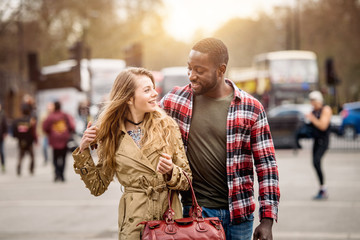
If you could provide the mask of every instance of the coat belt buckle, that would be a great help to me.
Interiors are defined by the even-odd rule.
[[[80,171],[82,175],[86,175],[88,172],[87,168],[83,167],[85,168],[81,168]]]

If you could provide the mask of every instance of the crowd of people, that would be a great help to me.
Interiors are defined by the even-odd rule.
[[[6,115],[0,103],[0,144],[1,170],[4,175],[7,171],[6,166],[6,151],[4,147],[5,138],[9,135],[17,140],[17,155],[16,174],[20,177],[24,172],[23,168],[26,164],[24,159],[29,158],[28,170],[30,175],[34,175],[36,165],[42,160],[45,166],[47,165],[51,156],[54,169],[54,181],[65,181],[64,173],[66,161],[66,156],[70,149],[68,149],[68,143],[75,131],[75,117],[68,114],[61,110],[61,102],[57,100],[47,103],[46,111],[38,115],[36,110],[36,103],[31,95],[25,94],[20,105],[20,116],[10,121]],[[41,145],[42,154],[38,156],[35,155],[35,149],[36,145]],[[78,107],[84,108],[82,102]]]

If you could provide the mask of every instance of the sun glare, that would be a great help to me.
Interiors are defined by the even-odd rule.
[[[178,40],[185,41],[190,41],[196,32],[199,31],[206,35],[210,34],[222,25],[228,20],[235,17],[256,17],[258,11],[271,11],[272,7],[276,5],[284,2],[284,0],[255,0],[251,1],[247,0],[223,0],[219,1],[203,0],[164,0],[165,5],[167,8],[167,14],[165,24],[164,26],[168,33]]]

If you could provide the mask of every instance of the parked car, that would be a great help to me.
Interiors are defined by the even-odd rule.
[[[343,109],[340,113],[340,114],[342,118],[342,123],[340,129],[340,135],[342,135],[347,139],[355,139],[360,132],[360,102],[353,102],[351,103],[347,103],[343,105]]]
[[[162,82],[164,78],[164,76],[162,72],[158,71],[151,71],[151,72],[153,75],[155,82],[156,90],[158,94],[157,100],[160,101],[162,96],[163,96],[163,93]]]
[[[306,114],[312,111],[312,106],[309,104],[284,104],[276,107],[270,110],[267,115],[270,128],[275,148],[297,148],[296,139],[296,133],[300,127],[304,125],[307,121],[305,117]]]
[[[305,124],[307,124],[310,122],[306,119],[305,115],[312,112],[313,108],[311,104],[286,104],[275,107],[268,112],[268,120],[275,148],[297,148],[296,138],[296,134],[300,128]],[[333,133],[339,134],[341,128],[342,120],[339,115],[333,115],[331,119],[330,126],[330,131]]]

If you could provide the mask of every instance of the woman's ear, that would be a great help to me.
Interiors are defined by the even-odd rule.
[[[131,97],[127,102],[128,105],[132,105],[133,103],[133,99],[135,98]]]

